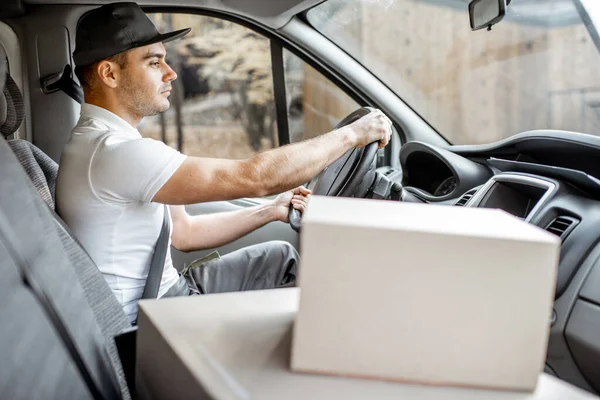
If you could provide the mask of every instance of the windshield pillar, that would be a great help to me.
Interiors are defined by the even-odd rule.
[[[598,51],[600,52],[600,2],[597,0],[574,0],[577,9],[580,14],[584,24],[588,31]]]

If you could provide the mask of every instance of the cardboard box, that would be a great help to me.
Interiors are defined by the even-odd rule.
[[[560,247],[558,238],[503,211],[497,210],[313,196],[305,213],[300,242],[302,259],[299,276],[301,299],[293,336],[291,367],[295,371],[418,383],[533,391],[544,365]]]
[[[293,323],[297,311],[300,292],[298,288],[211,294],[202,296],[179,297],[140,301],[139,325],[137,334],[136,397],[141,400],[182,400],[195,399],[235,400],[246,399],[273,400],[376,400],[397,400],[591,400],[600,398],[547,374],[539,374],[537,389],[534,393],[520,392],[507,393],[502,391],[449,387],[439,387],[336,377],[291,372],[289,365]]]

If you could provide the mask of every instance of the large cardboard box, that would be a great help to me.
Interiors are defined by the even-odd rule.
[[[204,399],[227,400],[253,399],[264,400],[529,400],[599,400],[599,398],[547,374],[539,374],[537,389],[534,393],[433,386],[417,385],[291,372],[289,365],[293,324],[297,311],[300,292],[298,288],[211,294],[204,296],[179,297],[140,301],[139,325],[137,335],[136,398],[143,400],[192,400]]]
[[[302,259],[299,276],[301,299],[293,334],[291,366],[294,371],[440,385],[450,385],[532,391],[544,364],[560,246],[558,238],[503,211],[497,210],[313,196],[304,217],[300,243]]]

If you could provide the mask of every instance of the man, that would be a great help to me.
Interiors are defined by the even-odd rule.
[[[158,141],[141,137],[136,128],[144,116],[153,115],[168,109],[171,83],[177,76],[167,63],[164,42],[178,38],[188,33],[190,29],[160,34],[136,3],[113,3],[93,10],[83,16],[77,27],[74,59],[85,96],[80,118],[62,154],[57,182],[57,210],[95,262],[131,320],[136,319],[138,301],[142,296],[155,246],[162,225],[164,204],[169,205],[172,222],[171,245],[183,251],[214,248],[232,241],[271,221],[288,221],[289,206],[303,211],[310,191],[300,186],[353,147],[377,141],[385,147],[391,134],[391,122],[379,110],[349,126],[307,141],[264,152],[245,160],[234,160],[188,157]],[[271,242],[249,247],[207,262],[185,274],[186,280],[178,274],[167,254],[158,297],[268,288],[295,284],[298,256],[291,245],[281,242]],[[264,196],[282,193],[271,203],[232,212],[192,217],[185,212],[184,205],[208,201]]]

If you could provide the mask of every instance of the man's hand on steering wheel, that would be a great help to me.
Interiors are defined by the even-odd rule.
[[[392,123],[390,119],[378,109],[374,109],[374,110],[352,123],[339,129],[344,129],[351,130],[355,136],[356,144],[356,148],[361,148],[373,142],[379,141],[378,149],[383,148],[388,144],[392,134]]]
[[[322,171],[314,185],[314,194],[319,195],[349,197],[355,196],[357,190],[363,191],[368,190],[371,178],[364,185],[362,180],[369,175],[374,179],[374,171],[376,160],[377,150],[386,146],[389,142],[393,133],[393,125],[390,119],[379,110],[368,107],[363,107],[350,114],[337,124],[333,131],[341,132],[344,136],[349,137],[354,147]],[[286,219],[295,231],[300,231],[302,217],[297,208],[288,208],[289,213]]]
[[[289,224],[289,212],[291,207],[304,213],[308,201],[308,197],[311,193],[311,191],[303,186],[301,186],[291,190],[280,194],[272,201],[276,211],[276,219]]]

